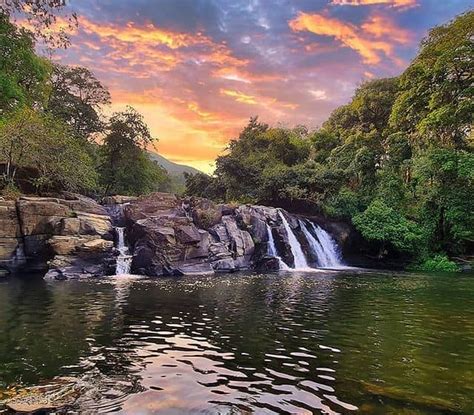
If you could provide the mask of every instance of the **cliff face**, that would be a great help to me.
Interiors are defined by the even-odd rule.
[[[113,244],[118,235],[113,225],[120,226],[131,255],[131,273],[151,276],[205,274],[252,269],[259,270],[277,270],[285,267],[330,266],[327,255],[337,256],[335,252],[322,252],[327,245],[338,245],[324,231],[305,218],[289,214],[283,210],[265,206],[217,204],[205,199],[179,198],[169,193],[156,193],[140,198],[112,197],[105,200],[106,206],[102,206],[90,198],[68,193],[56,197],[21,197],[15,201],[0,200],[0,268],[4,272],[22,272],[42,271],[47,279],[62,279],[115,274],[118,251]],[[332,228],[339,245],[344,246],[350,236],[350,230],[339,224]],[[328,223],[321,225],[329,230]]]
[[[47,277],[65,278],[74,275],[102,275],[108,271],[103,259],[111,255],[113,248],[113,237],[111,221],[105,209],[90,198],[66,193],[57,198],[35,197],[22,197],[14,201],[0,200],[0,267],[4,273],[22,270],[26,272],[37,271],[49,271]]]
[[[249,269],[274,270],[279,269],[279,263],[271,253],[270,238],[283,261],[291,267],[296,263],[287,231],[283,224],[281,215],[284,214],[292,233],[294,233],[309,264],[316,264],[318,260],[302,228],[303,224],[300,218],[271,207],[247,205],[235,206],[223,204],[217,205],[207,199],[180,199],[173,195],[164,193],[157,193],[132,201],[124,206],[123,212],[126,226],[126,236],[133,253],[132,272],[145,275],[182,275],[199,273],[230,272]],[[341,233],[343,239],[348,237],[349,232]]]

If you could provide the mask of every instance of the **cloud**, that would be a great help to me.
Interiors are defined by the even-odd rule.
[[[250,95],[245,94],[241,92],[234,90],[221,89],[220,92],[222,94],[233,98],[238,102],[247,104],[252,105],[256,105],[257,103],[256,98]]]
[[[360,27],[354,25],[322,14],[300,12],[297,17],[289,22],[290,28],[295,32],[310,32],[317,35],[333,37],[344,45],[358,52],[361,56],[365,64],[377,64],[381,62],[383,55],[398,60],[394,54],[394,47],[393,43],[405,43],[409,38],[409,32],[399,28],[386,17],[375,15]]]
[[[362,24],[361,28],[365,33],[373,36],[373,37],[378,39],[383,38],[388,38],[400,44],[406,44],[412,41],[413,37],[412,33],[408,30],[399,27],[390,19],[386,16],[382,15],[372,15],[369,20]]]
[[[328,98],[325,90],[318,89],[316,90],[310,89],[308,92],[317,100],[325,100]]]
[[[417,0],[332,0],[330,4],[332,5],[359,6],[381,5],[385,5],[390,7],[399,8],[405,9],[418,6]]]

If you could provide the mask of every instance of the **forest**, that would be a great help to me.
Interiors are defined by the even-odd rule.
[[[253,117],[237,138],[231,141],[225,154],[217,158],[215,175],[187,175],[187,193],[220,201],[263,204],[319,213],[351,222],[364,238],[376,245],[380,259],[390,253],[408,256],[414,268],[429,270],[456,270],[456,265],[447,258],[472,253],[474,246],[474,145],[472,131],[474,104],[473,98],[474,12],[470,11],[444,25],[432,29],[420,45],[419,53],[399,77],[371,80],[360,84],[349,103],[336,109],[318,130],[310,131],[303,125],[292,128],[270,126]]]

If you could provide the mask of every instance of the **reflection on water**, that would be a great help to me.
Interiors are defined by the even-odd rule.
[[[59,376],[73,376],[88,385],[77,404],[80,412],[113,412],[149,414],[216,413],[281,413],[460,414],[474,413],[474,278],[467,276],[400,276],[347,273],[308,273],[284,275],[247,275],[153,280],[124,276],[96,281],[45,282],[12,280],[0,284],[0,391],[14,384],[31,385]]]

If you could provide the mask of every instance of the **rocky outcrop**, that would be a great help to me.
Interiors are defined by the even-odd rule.
[[[22,269],[43,271],[46,279],[64,279],[88,276],[96,277],[115,273],[118,253],[120,260],[126,257],[128,266],[130,260],[132,273],[150,276],[208,274],[220,272],[232,272],[249,269],[267,271],[277,270],[286,264],[290,267],[294,266],[295,260],[288,233],[298,241],[300,259],[302,250],[309,265],[318,265],[318,260],[314,242],[318,237],[305,218],[289,214],[283,210],[265,206],[218,204],[199,198],[182,198],[166,193],[155,193],[145,197],[136,198],[116,196],[105,199],[106,207],[89,198],[64,192],[57,197],[21,197],[15,201],[0,200],[0,267],[10,272]],[[320,225],[331,231],[341,241],[349,238],[349,231],[341,225],[328,223]],[[114,247],[114,226],[119,230],[121,252]],[[288,227],[283,223],[282,214],[286,219]],[[307,232],[315,233],[312,238]],[[124,242],[129,245],[124,250]]]
[[[281,219],[278,209],[262,206],[244,205],[240,206],[218,205],[206,199],[181,199],[173,195],[164,193],[155,194],[128,202],[123,208],[126,228],[126,235],[133,255],[132,272],[151,276],[168,275],[184,275],[197,273],[228,272],[251,269],[274,270],[279,269],[279,262],[272,256],[268,255],[268,228],[272,233],[273,239],[283,260],[292,267],[294,260],[292,251],[288,243],[288,236]],[[303,250],[311,257],[311,251],[302,233],[299,219],[283,211],[293,232],[301,238]]]
[[[14,272],[20,269],[30,271],[48,271],[46,277],[60,279],[85,275],[103,275],[108,272],[107,264],[113,253],[113,239],[111,222],[106,210],[92,199],[78,195],[65,193],[57,197],[30,197],[24,196],[14,201],[0,200],[0,266],[9,272]]]

